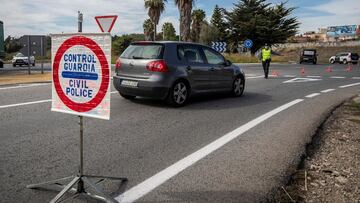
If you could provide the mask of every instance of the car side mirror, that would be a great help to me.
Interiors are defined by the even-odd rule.
[[[226,60],[224,65],[227,66],[231,66],[232,64],[232,62],[228,60]]]

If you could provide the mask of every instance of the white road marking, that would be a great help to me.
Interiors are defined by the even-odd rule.
[[[284,77],[290,77],[288,78],[296,77],[296,75],[284,75]]]
[[[259,75],[261,76],[256,76],[246,77],[246,79],[250,79],[263,78],[265,76]]]
[[[266,120],[283,111],[303,101],[303,99],[297,99],[273,110],[258,117],[251,121],[228,133],[195,152],[189,155],[170,166],[132,188],[115,198],[118,201],[122,203],[125,202],[127,203],[136,201],[167,181],[168,180],[194,164],[205,157],[223,146]]]
[[[293,79],[286,81],[282,82],[285,83],[300,83],[309,82],[320,81],[323,79],[308,78],[293,78]]]
[[[22,106],[41,103],[51,102],[53,100],[49,99],[48,100],[44,100],[29,102],[21,103],[6,105],[0,106],[0,109],[13,107]]]
[[[321,78],[323,76],[313,76],[310,75],[306,77],[313,78]]]
[[[317,96],[321,94],[319,93],[315,93],[305,96],[307,98],[312,98]]]
[[[351,87],[355,86],[360,85],[360,83],[356,83],[347,85],[341,86],[338,87],[340,88],[344,88]]]
[[[339,76],[333,76],[329,78],[336,79],[343,79],[347,77]]]
[[[360,77],[352,77],[352,79],[360,79]]]
[[[18,103],[14,104],[4,105],[0,106],[0,109],[15,107],[19,106],[23,106],[35,104],[50,102],[52,101],[52,99],[48,99],[46,100],[42,100],[30,102]],[[109,93],[112,93],[110,94],[118,93],[118,91],[113,91]]]
[[[35,87],[40,86],[50,85],[52,83],[43,83],[39,84],[39,83],[37,84],[21,85],[14,86],[8,87],[4,87],[0,88],[0,90],[14,89],[21,88]]]
[[[336,89],[329,89],[321,91],[322,93],[326,93],[334,91]]]

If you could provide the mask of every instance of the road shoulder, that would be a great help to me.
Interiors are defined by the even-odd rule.
[[[277,202],[289,202],[293,201],[300,202],[355,202],[360,200],[360,153],[358,150],[360,147],[360,96],[346,102],[334,111],[330,117],[326,120],[314,137],[312,142],[307,148],[307,154],[296,173],[292,176],[289,184],[285,187],[280,188],[275,198]]]

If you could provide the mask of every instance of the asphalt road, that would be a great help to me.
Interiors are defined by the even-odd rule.
[[[0,74],[1,72],[16,71],[21,71],[28,70],[28,66],[25,66],[27,65],[13,67],[13,65],[11,64],[4,64],[4,67],[2,68],[0,68]],[[41,71],[41,65],[39,61],[35,66],[30,66],[31,71]],[[43,65],[43,69],[46,71],[50,71],[51,69],[50,63],[44,63]]]
[[[339,105],[342,101],[360,93],[360,67],[355,67],[348,73],[345,65],[335,65],[331,73],[325,71],[326,65],[274,65],[270,67],[280,75],[264,80],[260,65],[245,65],[244,69],[247,76],[245,95],[240,98],[232,98],[225,95],[208,95],[195,98],[184,108],[169,108],[163,102],[145,99],[128,101],[120,97],[117,92],[113,92],[111,103],[111,120],[107,121],[85,118],[85,173],[94,175],[124,176],[130,179],[126,184],[114,183],[107,181],[100,184],[119,201],[158,202],[260,202],[268,199],[277,187],[286,182],[292,168],[296,167],[308,143],[319,125],[335,106]],[[51,84],[36,84],[31,86],[0,87],[0,195],[3,202],[47,202],[57,194],[52,191],[26,189],[26,185],[64,177],[76,174],[78,162],[78,117],[50,111]],[[81,197],[70,202],[96,202],[93,200]],[[305,75],[301,75],[301,67],[305,67]]]

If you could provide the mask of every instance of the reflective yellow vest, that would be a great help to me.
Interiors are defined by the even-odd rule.
[[[265,60],[271,59],[271,49],[266,50],[265,48],[263,49],[262,50],[262,61],[267,61]]]

